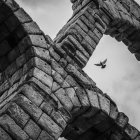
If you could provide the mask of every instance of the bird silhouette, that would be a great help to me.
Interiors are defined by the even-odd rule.
[[[107,59],[103,60],[105,61],[100,61],[100,63],[96,64],[93,65],[100,66],[103,70],[106,66]]]

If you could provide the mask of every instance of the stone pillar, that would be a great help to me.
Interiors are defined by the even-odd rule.
[[[86,1],[80,1],[76,0],[78,1],[72,1],[73,3],[73,8],[74,12],[72,17],[68,22],[60,31],[55,39],[55,43],[61,48],[64,50],[67,55],[67,56],[71,57],[68,59],[73,59],[73,60],[76,64],[82,68],[86,65],[90,57],[94,51],[97,45],[105,32],[110,21],[110,19],[101,11],[96,3],[97,2],[85,0]]]
[[[57,140],[65,128],[68,122],[71,117],[70,113],[63,106],[57,98],[52,92],[59,89],[59,85],[55,81],[53,78],[54,76],[58,81],[60,76],[59,71],[63,76],[67,76],[63,69],[59,67],[58,63],[51,57],[52,53],[52,47],[50,47],[53,43],[48,36],[45,36],[38,26],[23,9],[19,7],[17,3],[12,0],[8,0],[6,1],[0,0],[0,72],[1,70],[0,79],[0,140],[27,140],[31,139],[36,140],[44,140],[42,139]]]

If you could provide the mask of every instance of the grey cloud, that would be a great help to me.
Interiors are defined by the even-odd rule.
[[[62,3],[63,2],[65,1],[63,0],[18,0],[25,4],[29,6],[36,7],[46,4],[47,5],[53,5],[57,6],[57,5]]]
[[[123,77],[121,81],[114,82],[113,87],[112,85],[114,95],[113,96],[117,99],[117,103],[119,106],[120,111],[121,111],[125,112],[128,116],[130,120],[130,123],[136,127],[140,129],[139,119],[140,115],[139,111],[140,101],[140,93],[139,95],[140,87],[140,75],[137,71],[136,73],[129,73]]]

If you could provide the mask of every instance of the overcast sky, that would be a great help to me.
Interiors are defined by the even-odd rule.
[[[132,124],[140,130],[140,74],[140,64],[135,58],[127,49],[127,47],[123,44],[117,41],[109,36],[104,36],[95,51],[88,64],[87,65],[84,69],[92,79],[96,82],[98,87],[99,87],[106,93],[110,95],[112,99],[116,101],[119,108],[119,110],[125,112],[129,117],[131,125]],[[47,34],[51,36],[51,38],[54,38],[57,33],[72,15],[71,5],[70,0],[16,0],[29,14],[38,24],[43,31]],[[105,59],[106,58],[108,59],[107,64],[107,68],[103,70],[93,65],[96,63],[100,61]],[[140,0],[135,0],[140,3]]]

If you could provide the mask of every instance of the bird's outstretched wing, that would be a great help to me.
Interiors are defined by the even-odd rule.
[[[100,66],[101,66],[100,62],[99,64],[95,64],[93,65]]]
[[[106,64],[107,60],[106,58],[102,63],[103,65]]]

